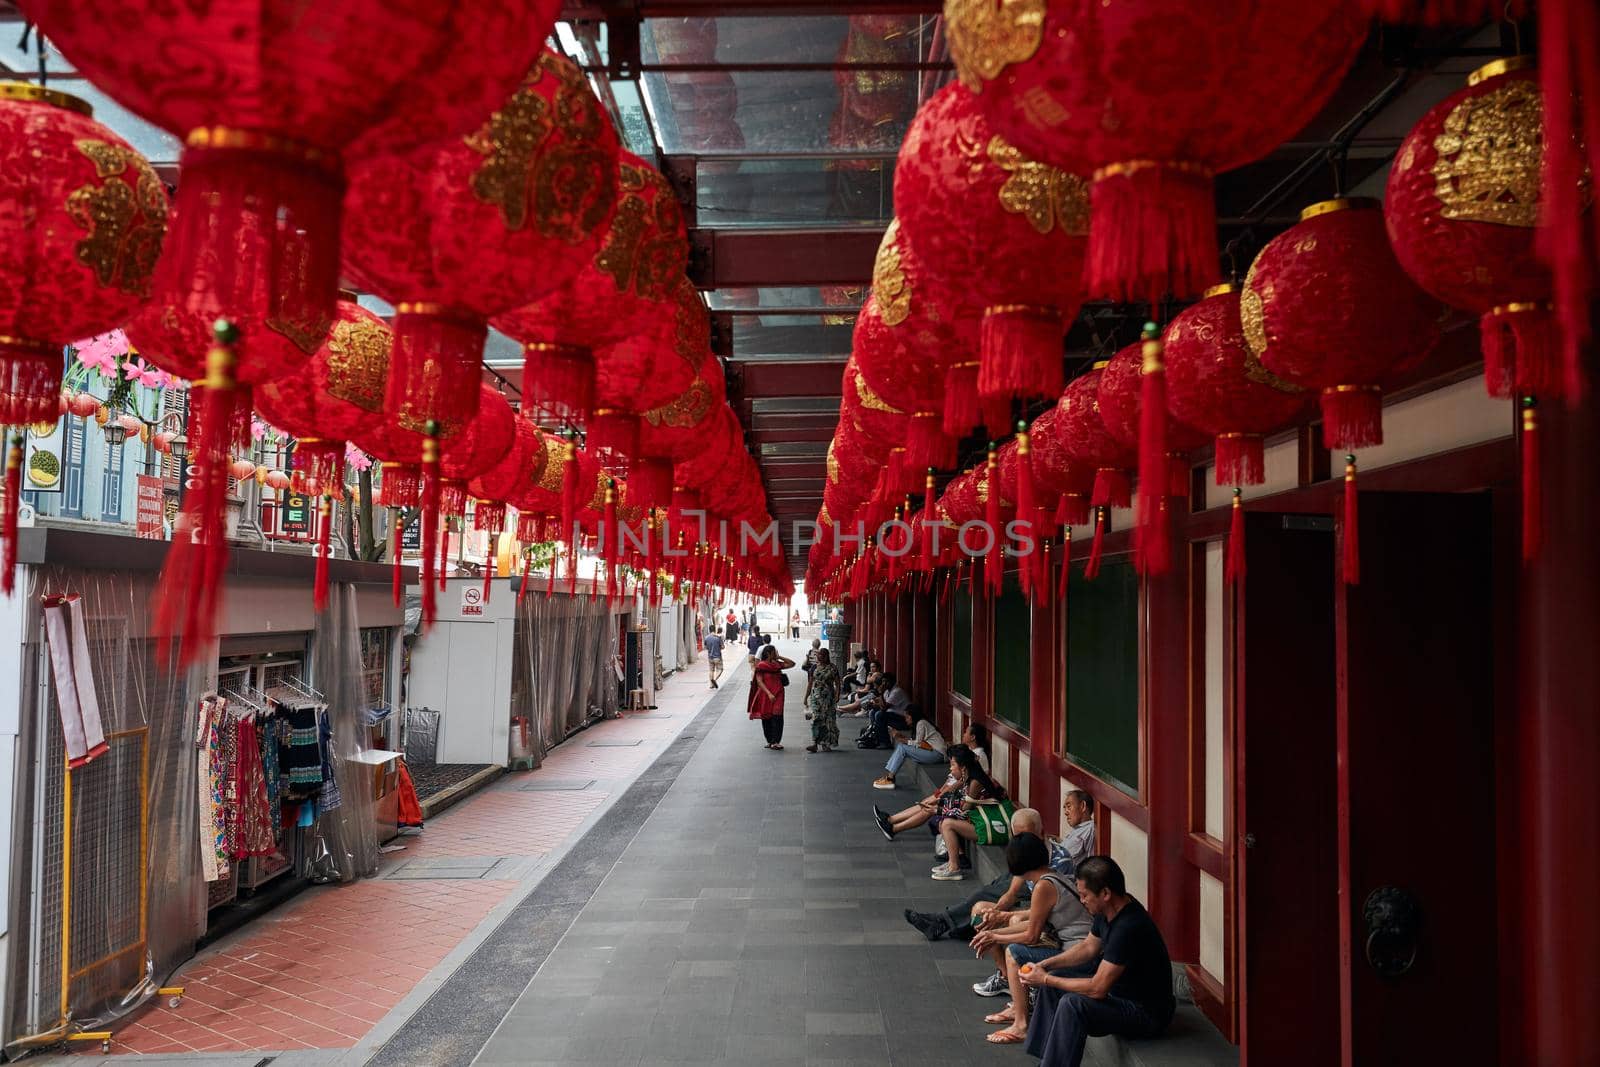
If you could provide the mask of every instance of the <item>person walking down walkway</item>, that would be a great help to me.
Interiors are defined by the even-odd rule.
[[[723,672],[723,649],[724,645],[722,637],[713,632],[704,637],[704,647],[707,657],[710,688],[714,689],[719,688],[718,681]]]
[[[801,621],[799,612],[797,610],[793,612],[791,619],[791,639],[798,640],[800,637]]]
[[[778,655],[775,648],[767,644],[761,649],[761,653],[755,664],[748,703],[749,718],[761,720],[767,749],[780,750],[783,727],[785,670],[795,667],[793,661]]]
[[[812,722],[813,743],[807,747],[807,752],[831,751],[838,746],[837,703],[840,674],[837,668],[832,665],[830,650],[819,648],[813,651],[814,662],[810,675],[808,694],[808,717]]]
[[[732,644],[738,641],[740,629],[737,619],[733,611],[730,609],[725,618],[724,631],[724,636],[725,642]]]

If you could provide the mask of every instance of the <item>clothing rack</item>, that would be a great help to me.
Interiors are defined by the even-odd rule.
[[[326,704],[328,699],[318,690],[301,681],[290,678],[285,678],[278,681],[274,686],[272,692],[286,691],[296,698],[317,703]],[[265,695],[271,697],[270,693]]]

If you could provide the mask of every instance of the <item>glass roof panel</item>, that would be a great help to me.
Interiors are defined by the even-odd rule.
[[[893,213],[893,155],[873,157],[829,158],[824,156],[767,158],[697,158],[695,173],[696,216],[700,225],[727,228],[746,226],[788,228],[818,226],[837,228],[855,225],[882,228]]]
[[[730,288],[709,291],[706,295],[710,310],[759,315],[767,311],[802,312],[841,309],[830,316],[836,325],[853,321],[854,314],[866,297],[866,286],[855,286]]]

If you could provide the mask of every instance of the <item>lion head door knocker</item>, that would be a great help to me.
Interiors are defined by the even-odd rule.
[[[1363,912],[1368,929],[1365,949],[1368,962],[1381,975],[1387,978],[1396,978],[1408,972],[1416,961],[1421,922],[1421,908],[1417,898],[1406,890],[1386,885],[1372,891],[1364,903]]]

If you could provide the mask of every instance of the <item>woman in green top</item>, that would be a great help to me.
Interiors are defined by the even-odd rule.
[[[840,676],[837,668],[832,664],[829,650],[819,647],[815,654],[815,666],[812,672],[808,697],[809,712],[807,716],[812,722],[813,743],[807,747],[807,752],[830,751],[840,743],[837,722]]]

